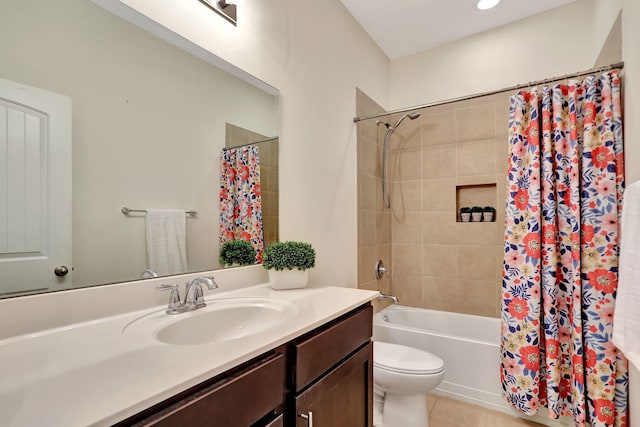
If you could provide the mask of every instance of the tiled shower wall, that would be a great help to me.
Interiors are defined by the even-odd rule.
[[[388,291],[399,297],[402,304],[462,313],[499,317],[506,175],[508,146],[508,92],[424,109],[419,119],[404,121],[391,137],[390,169],[391,183],[391,210],[383,209],[378,182],[384,126],[376,126],[375,119],[358,124],[359,287]],[[497,210],[495,222],[486,223],[458,223],[459,206],[494,206]],[[392,277],[385,290],[371,281],[368,269],[374,252],[390,266]],[[382,118],[393,125],[401,115]],[[375,145],[376,129],[379,133],[379,143]],[[385,240],[390,233],[390,246]],[[390,230],[385,221],[388,217]]]
[[[393,271],[391,252],[392,247],[391,220],[391,212],[383,207],[381,188],[381,171],[380,156],[385,127],[376,125],[376,119],[361,122],[357,125],[358,205],[358,288],[377,290],[387,294],[390,290],[390,279],[386,277],[380,280],[375,280],[375,264],[378,259],[383,260],[385,265],[389,270]],[[358,116],[382,113],[385,110],[359,90],[356,90],[356,109]],[[378,301],[374,301],[377,310]]]

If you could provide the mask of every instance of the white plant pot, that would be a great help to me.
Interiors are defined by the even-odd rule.
[[[482,212],[472,212],[471,214],[472,218],[472,222],[481,222],[482,220]]]
[[[494,213],[492,212],[483,212],[482,214],[482,218],[483,222],[493,222],[494,218]]]
[[[464,213],[460,213],[460,217],[462,222],[470,222],[471,220],[471,213],[469,212],[462,212]]]
[[[269,282],[271,287],[276,290],[287,289],[294,289],[305,288],[308,283],[308,270],[301,271],[297,269],[289,270],[284,270],[280,271],[274,270],[269,270]]]

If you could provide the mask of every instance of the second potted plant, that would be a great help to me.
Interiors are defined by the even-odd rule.
[[[471,212],[472,222],[481,222],[482,218],[483,208],[478,206],[475,206],[471,208]]]
[[[493,222],[495,219],[495,208],[494,208],[490,206],[484,206],[482,214],[482,218],[483,222]]]
[[[226,267],[235,266],[239,266],[255,264],[256,260],[256,252],[251,243],[244,240],[237,239],[223,243],[220,249],[219,262]]]
[[[293,241],[286,241],[284,242],[275,242],[270,244],[265,248],[263,256],[263,267],[269,271],[269,280],[270,284],[273,289],[288,289],[303,288],[307,286],[308,282],[308,269],[315,267],[315,251],[309,243]]]

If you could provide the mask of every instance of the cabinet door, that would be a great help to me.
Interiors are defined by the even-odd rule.
[[[306,427],[309,425],[309,417],[313,418],[313,427],[373,427],[373,347],[371,341],[362,348],[329,372],[317,382],[294,398],[289,408],[295,409],[295,413],[289,412],[288,426]]]

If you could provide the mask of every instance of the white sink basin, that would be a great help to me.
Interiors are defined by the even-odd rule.
[[[206,307],[190,312],[174,315],[167,315],[164,311],[151,313],[135,320],[123,328],[123,334],[145,336],[150,334],[157,340],[165,344],[178,345],[199,345],[245,338],[278,326],[295,316],[297,309],[289,303],[266,298],[221,298],[208,300]]]

